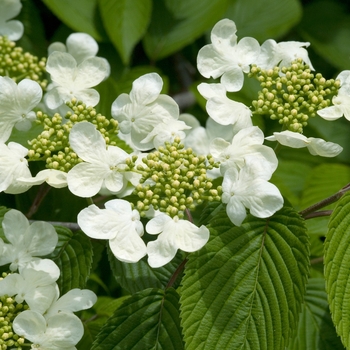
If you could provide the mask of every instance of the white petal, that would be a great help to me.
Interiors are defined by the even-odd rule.
[[[90,205],[89,207],[82,210],[80,212],[78,215],[78,223],[81,228],[85,234],[92,238],[99,239],[110,239],[116,237],[118,221],[114,219],[116,219],[116,213],[111,210],[101,209],[94,205]]]
[[[149,265],[153,268],[157,268],[163,266],[169,262],[176,256],[177,248],[173,241],[175,237],[174,236],[171,240],[170,233],[164,232],[154,241],[149,242],[147,245],[147,249],[148,261]]]
[[[106,149],[106,143],[100,132],[96,128],[92,123],[86,122],[81,122],[74,125],[71,130],[69,137],[71,147],[78,156],[85,161],[93,163],[96,162],[107,162]]]
[[[216,23],[212,30],[211,35],[211,40],[213,45],[217,51],[222,52],[230,52],[237,42],[237,37],[235,34],[237,30],[236,26],[234,22],[228,19],[223,19]]]
[[[118,233],[118,235],[113,239],[109,239],[109,245],[113,253],[117,259],[123,262],[132,263],[138,262],[140,259],[146,255],[146,246],[144,242],[137,232],[134,227],[124,226],[123,231]]]
[[[309,143],[307,137],[299,133],[294,132],[287,130],[286,131],[278,132],[274,132],[273,136],[267,137],[266,136],[266,140],[273,141],[277,140],[280,144],[294,148],[301,148],[306,147]]]
[[[8,241],[14,245],[19,244],[24,241],[24,236],[25,232],[29,229],[29,222],[27,218],[18,210],[12,209],[5,214],[2,224],[3,229],[6,237]]]
[[[139,104],[145,104],[143,105],[149,104],[155,101],[160,94],[163,84],[162,78],[156,73],[150,73],[144,75],[137,79],[133,82],[132,89],[130,93],[130,98],[132,102]]]
[[[184,220],[179,220],[176,225],[176,232],[174,232],[175,236],[175,242],[178,248],[186,252],[193,252],[198,250],[202,248],[206,244],[208,240],[210,235],[209,231],[207,227],[203,225],[199,227],[188,221]]]
[[[96,86],[108,76],[110,70],[108,62],[104,59],[99,57],[91,57],[86,59],[78,65],[76,75],[75,82],[76,86],[80,87],[84,89],[90,88]]]
[[[146,224],[146,231],[150,234],[158,234],[162,232],[166,223],[171,222],[172,220],[169,216],[163,213],[157,215]]]
[[[313,138],[311,137],[307,139],[311,142],[310,143],[307,147],[312,155],[319,155],[325,157],[334,157],[341,153],[343,149],[341,146],[335,143],[330,142],[326,142],[325,140],[318,138]]]
[[[76,165],[68,172],[67,177],[68,188],[74,195],[85,198],[91,197],[97,194],[102,187],[103,182],[107,172],[109,169],[107,164],[101,164],[80,163]]]
[[[69,35],[66,41],[67,49],[70,54],[75,58],[78,64],[88,57],[92,57],[96,55],[98,51],[98,45],[94,38],[88,34],[84,33],[74,33]]]
[[[343,116],[343,112],[339,106],[330,106],[317,111],[317,114],[320,116],[324,119],[330,121],[336,120],[342,117]]]
[[[50,224],[42,221],[38,221],[31,224],[29,228],[26,232],[24,236],[24,243],[26,247],[26,251],[28,252],[33,256],[43,256],[51,253],[55,248],[57,244],[58,240],[58,236],[56,231],[54,227]]]
[[[54,51],[48,58],[47,62],[46,67],[47,72],[51,74],[51,79],[60,86],[64,86],[66,85],[70,86],[72,82],[77,64],[74,58],[69,54],[64,52]]]
[[[16,334],[18,334],[33,342],[40,339],[44,334],[46,330],[46,321],[43,316],[39,313],[35,311],[29,310],[25,310],[18,315],[13,322],[13,328]]]
[[[89,290],[85,289],[80,289],[76,288],[69,291],[65,294],[61,296],[58,300],[54,302],[47,312],[44,315],[45,318],[48,319],[52,316],[60,312],[75,312],[91,308],[97,301],[97,297],[95,293]]]
[[[227,91],[233,92],[240,91],[243,85],[244,81],[244,76],[243,72],[241,68],[237,66],[233,66],[230,70],[225,71],[221,78],[220,82],[223,84]]]

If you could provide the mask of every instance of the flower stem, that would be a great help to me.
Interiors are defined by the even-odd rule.
[[[321,216],[329,215],[329,213],[324,215],[320,214],[321,215],[316,215],[310,216],[311,213],[315,214],[316,211],[322,208],[339,200],[343,195],[345,193],[350,190],[350,183],[349,183],[336,193],[325,199],[299,212],[299,214],[304,218],[310,218],[314,217]],[[326,212],[325,210],[324,213]]]
[[[188,259],[186,257],[177,268],[171,277],[169,281],[166,286],[166,289],[172,287],[175,282],[180,274],[183,272],[185,265]]]

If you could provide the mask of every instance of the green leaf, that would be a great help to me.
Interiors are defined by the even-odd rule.
[[[337,192],[349,182],[350,176],[350,167],[342,164],[338,164],[322,164],[313,168],[309,173],[305,181],[305,186],[300,203],[300,208],[304,209],[324,199]],[[320,239],[326,235],[329,217],[321,217],[317,218],[314,218],[305,222],[310,236],[311,248],[311,256],[321,256],[323,253],[322,245]],[[322,210],[334,208],[335,204],[322,208]]]
[[[61,273],[57,283],[59,287],[61,295],[74,288],[84,288],[87,280],[89,276],[93,257],[92,250],[92,246],[89,238],[83,232],[79,231],[73,234],[72,231],[64,227],[55,226],[59,239],[58,243],[53,253],[50,254],[49,258],[53,260],[57,264],[60,269]]]
[[[4,218],[4,216],[10,209],[4,206],[0,206],[0,238],[4,240],[6,242],[8,242],[6,238],[2,227],[2,223]]]
[[[100,332],[92,346],[91,350],[109,350],[126,349],[131,350],[154,349],[179,350],[183,349],[183,345],[179,317],[179,296],[173,288],[170,288],[165,291],[157,289],[148,289],[134,295],[129,298],[119,307],[111,318],[107,322]]]
[[[146,257],[135,263],[124,263],[115,258],[115,257],[108,246],[108,256],[113,274],[117,281],[121,286],[132,294],[143,290],[147,288],[165,288],[177,268],[183,260],[182,252],[178,252],[174,259],[166,265],[156,269],[152,268],[148,265]]]
[[[287,198],[296,209],[301,209],[299,205],[300,198],[304,189],[307,175],[311,172],[312,168],[309,164],[303,162],[291,160],[287,160],[281,159],[278,163],[278,167],[271,179],[271,182],[275,184],[279,189],[282,195]]]
[[[328,294],[328,299],[333,321],[336,327],[337,332],[340,336],[343,343],[346,348],[350,348],[350,302],[349,304],[350,292],[349,284],[350,278],[350,193],[348,192],[339,200],[329,222],[329,229],[326,237],[325,246],[325,256],[324,258],[325,268],[326,290]]]
[[[84,323],[84,335],[77,345],[77,350],[83,350],[90,349],[92,343],[95,338],[107,321],[110,316],[112,316],[116,309],[122,304],[125,299],[129,298],[129,296],[125,296],[117,299],[114,299],[110,297],[103,296],[99,297],[92,310],[91,309],[83,312],[84,318],[92,319]],[[88,315],[84,315],[84,313],[90,314],[91,312],[91,317],[85,317]]]
[[[288,350],[299,350],[303,349],[312,350],[340,350],[344,349],[339,337],[337,335],[330,315],[328,302],[327,301],[327,295],[325,291],[325,285],[324,278],[310,278],[307,285],[307,289],[305,297],[305,302],[302,306],[301,313],[299,316],[298,329],[292,340]]]
[[[125,65],[129,63],[131,57],[132,51],[144,34],[150,20],[152,4],[152,0],[99,0],[99,6],[104,25],[110,39],[118,51]]]
[[[249,215],[241,227],[236,227],[232,225],[224,210],[219,213],[210,222],[211,239],[203,249],[190,255],[183,280],[181,299],[181,317],[186,349],[283,349],[287,346],[289,338],[295,328],[304,295],[309,266],[307,233],[302,218],[291,208],[285,207],[269,219],[263,220]]]
[[[273,38],[278,38],[284,35],[300,20],[302,12],[302,8],[298,0],[286,0],[282,1],[278,0],[262,0],[258,1],[254,0],[231,0],[229,7],[225,15],[225,17],[233,20],[237,27],[238,38],[242,38],[246,36],[250,36],[255,38],[261,42]]]
[[[99,41],[105,39],[105,35],[101,21],[98,15],[97,6],[97,0],[73,0],[75,1],[67,0],[42,0],[45,4],[61,21],[74,30],[78,32],[84,32],[90,35]]]
[[[201,0],[200,2],[197,0],[162,0],[157,2],[153,8],[151,22],[147,33],[144,38],[143,42],[145,50],[149,58],[153,60],[158,60],[167,56],[177,51],[191,43],[214,25],[222,16],[227,6],[227,0]]]
[[[328,62],[341,70],[349,68],[350,47],[348,43],[350,35],[350,16],[347,11],[346,4],[338,1],[316,1],[305,6],[303,19],[299,25],[298,29],[305,40],[310,42],[313,49]],[[325,31],[325,25],[327,29]]]

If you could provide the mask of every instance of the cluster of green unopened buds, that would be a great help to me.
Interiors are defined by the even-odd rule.
[[[206,200],[211,201],[219,201],[221,197],[221,186],[215,187],[212,182],[207,176],[207,170],[211,170],[219,167],[211,155],[205,156],[197,156],[191,149],[187,149],[180,143],[180,139],[176,138],[173,143],[166,143],[164,147],[159,147],[156,151],[149,154],[142,160],[143,164],[137,166],[137,171],[141,172],[142,176],[140,183],[136,188],[134,192],[139,198],[137,204],[137,208],[143,217],[151,206],[156,210],[167,213],[171,217],[177,216],[182,218],[186,209],[193,210],[196,206]]]
[[[10,40],[5,36],[0,36],[0,76],[9,76],[13,79],[17,81],[27,78],[32,80],[38,82],[43,89],[45,89],[47,85],[47,80],[42,78],[45,72],[45,68],[46,58],[41,58],[39,61],[39,58],[27,52],[24,52],[23,48],[16,46],[16,43]]]
[[[318,110],[325,108],[331,105],[332,97],[337,94],[340,87],[340,81],[332,79],[326,80],[321,73],[313,73],[308,65],[303,62],[302,59],[297,59],[288,67],[279,68],[277,66],[272,69],[263,70],[253,64],[249,76],[256,77],[260,84],[262,89],[258,94],[258,99],[252,102],[256,114],[269,115],[272,120],[276,120],[283,125],[285,129],[299,133],[303,133],[303,127],[307,126],[308,117],[315,117]]]
[[[25,340],[24,338],[19,336],[13,332],[12,323],[15,318],[18,314],[24,310],[28,309],[28,305],[17,303],[13,297],[9,297],[5,295],[6,296],[0,296],[0,350],[12,349],[21,350]],[[3,277],[7,276],[3,273]]]
[[[41,111],[37,112],[36,123],[42,125],[44,130],[34,139],[29,142],[31,148],[28,153],[29,160],[45,160],[47,168],[67,172],[81,161],[81,160],[69,146],[69,134],[74,124],[84,121],[90,122],[96,126],[97,130],[101,133],[105,140],[107,145],[116,145],[118,126],[118,122],[112,118],[108,119],[104,116],[96,112],[95,108],[91,107],[87,107],[84,103],[73,98],[67,105],[71,110],[67,112],[64,119],[59,113],[55,113],[53,117],[50,117]]]

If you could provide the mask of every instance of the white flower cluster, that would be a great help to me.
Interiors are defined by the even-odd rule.
[[[119,122],[120,136],[134,151],[131,155],[116,146],[110,145],[95,125],[86,121],[76,123],[70,131],[69,138],[70,147],[81,162],[72,167],[67,173],[53,169],[42,170],[34,178],[29,171],[27,157],[28,149],[14,142],[8,142],[13,129],[27,131],[35,117],[34,109],[43,101],[45,110],[58,111],[74,98],[82,101],[88,106],[96,106],[100,97],[94,87],[108,77],[110,70],[109,64],[104,58],[96,57],[98,45],[89,35],[82,33],[71,34],[65,44],[55,43],[50,46],[46,69],[52,79],[47,92],[43,95],[40,85],[26,78],[17,84],[7,77],[0,77],[0,191],[13,194],[24,192],[32,186],[46,182],[55,188],[67,187],[75,196],[88,198],[102,192],[119,197],[105,203],[104,210],[92,204],[78,214],[78,224],[90,238],[108,240],[111,251],[119,260],[129,263],[137,262],[147,254],[150,267],[161,267],[172,260],[178,249],[188,252],[196,251],[203,247],[209,239],[209,230],[204,226],[199,227],[177,215],[170,216],[163,212],[155,211],[145,226],[141,223],[139,211],[122,197],[130,194],[140,183],[142,168],[142,158],[153,150],[179,139],[188,147],[192,147],[201,155],[211,154],[221,168],[212,171],[212,177],[222,177],[222,201],[226,206],[227,214],[233,224],[240,226],[247,215],[247,209],[257,218],[267,218],[283,207],[283,199],[277,187],[268,181],[279,164],[273,149],[263,144],[265,139],[296,148],[307,147],[311,154],[332,157],[340,153],[342,149],[339,145],[286,130],[265,138],[263,133],[257,126],[253,126],[251,108],[228,97],[227,93],[240,91],[244,83],[244,78],[253,64],[266,69],[289,66],[296,59],[300,58],[313,69],[305,48],[310,43],[265,41],[261,46],[253,37],[237,40],[235,23],[225,18],[214,26],[211,35],[211,42],[199,51],[197,64],[199,72],[206,78],[220,78],[220,83],[203,83],[198,86],[199,93],[207,100],[206,108],[210,117],[205,128],[199,125],[191,116],[179,114],[179,108],[174,99],[162,93],[163,79],[156,73],[145,74],[133,82],[130,94],[123,93],[115,99],[111,107],[111,116]],[[57,309],[57,290],[54,286],[58,269],[45,267],[35,260],[6,260],[5,256],[15,256],[17,243],[9,235],[8,239],[14,247],[3,244],[1,257],[14,268],[19,268],[18,274],[13,274],[0,283],[22,285],[30,277],[36,288],[44,288],[51,297],[39,302],[34,292],[16,293],[18,300],[25,300],[31,307],[31,311],[25,312],[39,325],[45,324],[46,330],[38,333],[53,332],[54,323],[48,321]],[[348,70],[337,76],[341,83],[339,94],[333,100],[334,106],[318,111],[319,115],[326,119],[333,120],[343,115],[350,120],[350,75]],[[34,342],[40,342],[25,330],[25,319],[22,315],[16,323],[16,329]],[[12,22],[5,22],[15,14],[15,10],[1,12],[0,33]],[[142,237],[145,231],[157,238],[146,244]],[[74,323],[72,313],[66,313],[67,326]],[[130,168],[130,163],[134,156],[139,167]],[[7,0],[10,5],[19,2]],[[6,287],[13,295],[14,289]],[[55,245],[51,241],[50,250]]]
[[[52,260],[39,258],[53,252],[58,241],[58,236],[53,226],[45,222],[35,222],[30,224],[24,215],[16,210],[10,210],[5,214],[2,225],[7,242],[0,239],[0,266],[9,264],[10,273],[4,278],[0,280],[0,296],[13,297],[17,303],[26,303],[30,308],[21,312],[13,321],[13,329],[15,333],[33,343],[32,348],[48,349],[52,350],[73,349],[83,335],[83,326],[81,321],[73,312],[89,308],[96,302],[97,298],[95,294],[88,290],[73,289],[61,296],[56,282],[60,275],[60,271],[58,267]]]

